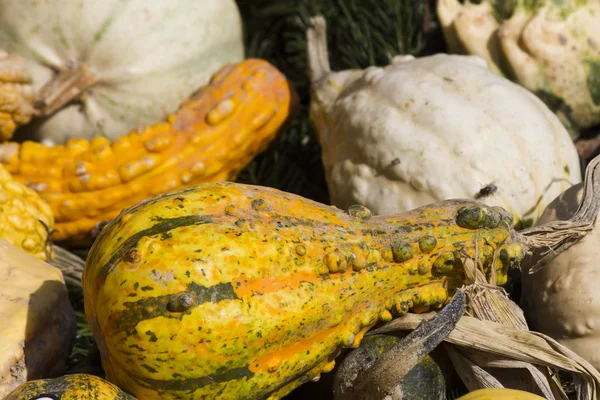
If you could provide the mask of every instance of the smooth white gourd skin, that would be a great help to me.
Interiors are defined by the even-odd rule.
[[[48,119],[32,125],[26,135],[37,140],[49,139],[59,143],[73,137],[105,136],[115,139],[139,125],[157,122],[176,109],[179,103],[208,82],[212,74],[225,64],[241,61],[244,55],[241,18],[235,0],[108,0],[96,1],[74,0],[3,0],[0,4],[0,48],[24,57],[37,89],[53,76],[54,72],[74,61],[88,63],[92,73],[101,81],[90,89],[80,103],[67,106]]]
[[[522,306],[531,329],[544,333],[555,339],[585,359],[596,368],[600,370],[600,292],[598,288],[600,284],[600,219],[598,219],[592,231],[580,241],[543,266],[538,272],[531,274],[524,270],[522,276]],[[583,193],[583,184],[578,184],[569,189],[548,205],[538,222],[539,225],[552,221],[569,219],[577,209]]]
[[[488,71],[484,60],[476,56],[438,54],[424,58],[398,57],[386,68],[371,67],[361,72],[353,71],[349,80],[347,71],[332,74],[314,91],[311,106],[311,119],[318,133],[332,203],[342,209],[354,204],[366,205],[374,214],[385,215],[398,213],[436,201],[451,198],[472,198],[485,186],[493,182],[498,188],[497,193],[482,199],[486,204],[503,206],[519,220],[526,219],[536,220],[547,204],[566,188],[581,181],[579,159],[571,138],[556,116],[535,96],[525,89]]]

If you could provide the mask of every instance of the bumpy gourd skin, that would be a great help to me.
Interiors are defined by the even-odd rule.
[[[290,113],[292,90],[286,78],[265,60],[249,59],[237,64],[227,66],[214,75],[210,83],[183,102],[178,111],[162,122],[139,129],[111,143],[108,139],[99,137],[90,141],[74,139],[63,145],[47,147],[40,143],[28,141],[20,145],[16,143],[0,145],[0,160],[17,179],[29,185],[48,201],[56,217],[56,232],[52,237],[58,241],[73,243],[90,241],[90,234],[99,222],[111,220],[123,209],[153,195],[203,182],[211,182],[231,179],[271,142]]]
[[[51,250],[48,244],[49,231],[54,227],[54,219],[51,208],[37,193],[14,179],[6,169],[0,165],[0,236],[16,246],[21,248],[39,259],[46,260]]]
[[[488,270],[494,259],[499,283],[505,282],[507,266],[522,255],[522,249],[510,240],[512,218],[506,211],[471,201],[445,201],[392,217],[372,217],[365,207],[353,207],[347,212],[270,188],[229,183],[211,183],[155,197],[126,210],[103,230],[90,252],[83,278],[86,313],[101,352],[107,378],[140,399],[224,399],[277,398],[334,367],[334,358],[342,347],[357,347],[364,333],[377,322],[389,320],[396,314],[441,307],[465,280],[458,252],[463,249],[474,256],[476,241],[479,257]]]
[[[18,126],[28,123],[30,121],[34,111],[33,103],[35,95],[34,89],[31,85],[31,78],[25,68],[25,64],[21,58],[6,52],[0,49],[0,141],[9,140]]]
[[[4,400],[30,400],[40,398],[47,398],[59,400],[137,400],[109,382],[95,376],[84,374],[73,374],[64,376],[54,379],[47,379],[30,381],[21,385],[8,395]]]

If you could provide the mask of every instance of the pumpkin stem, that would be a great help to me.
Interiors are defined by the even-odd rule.
[[[414,330],[393,347],[381,355],[378,360],[358,377],[354,390],[348,397],[349,400],[378,400],[401,396],[392,396],[391,394],[408,372],[413,369],[422,358],[431,352],[434,348],[448,337],[466,311],[466,296],[463,290],[459,289],[448,304],[430,319],[420,323]],[[373,382],[378,382],[374,386]]]
[[[38,116],[47,117],[54,113],[66,104],[76,99],[92,86],[98,82],[98,78],[91,72],[87,64],[83,63],[75,63],[61,71],[42,87],[39,92],[36,101],[35,106],[38,112]]]
[[[331,73],[327,43],[327,32],[326,21],[324,17],[320,15],[310,18],[311,27],[306,31],[309,76],[313,87],[318,87],[320,81],[322,81],[325,77]]]
[[[582,200],[576,212],[568,221],[555,221],[539,226],[529,228],[516,233],[517,240],[528,246],[537,259],[535,263],[530,269],[530,273],[536,272],[546,263],[575,244],[593,229],[600,209],[600,156],[596,156],[587,166],[584,182]]]

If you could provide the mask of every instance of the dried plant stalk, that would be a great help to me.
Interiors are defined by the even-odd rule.
[[[542,225],[533,227],[514,233],[514,240],[527,245],[533,255],[534,262],[528,273],[534,273],[550,260],[576,243],[593,229],[600,207],[600,156],[596,156],[587,166],[585,175],[582,199],[578,208],[573,217],[565,221],[555,221]]]
[[[494,356],[500,360],[514,360],[555,369],[559,369],[575,373],[580,379],[579,398],[583,400],[595,400],[600,391],[600,374],[592,365],[575,353],[546,335],[536,332],[524,330],[489,321],[484,321],[468,316],[463,316],[445,341],[470,351],[476,351],[489,355]],[[410,314],[394,320],[379,328],[371,331],[367,334],[381,334],[400,331],[411,331],[425,319],[431,318],[434,313]]]

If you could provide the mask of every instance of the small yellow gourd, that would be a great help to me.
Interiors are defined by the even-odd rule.
[[[519,390],[503,388],[487,388],[473,391],[457,399],[458,400],[544,400],[544,398],[529,392]]]
[[[12,176],[4,167],[0,165],[0,237],[5,239],[12,244],[19,247],[40,259],[46,260],[51,250],[48,245],[48,236],[54,225],[54,216],[48,203],[39,196],[34,190],[15,180]]]

